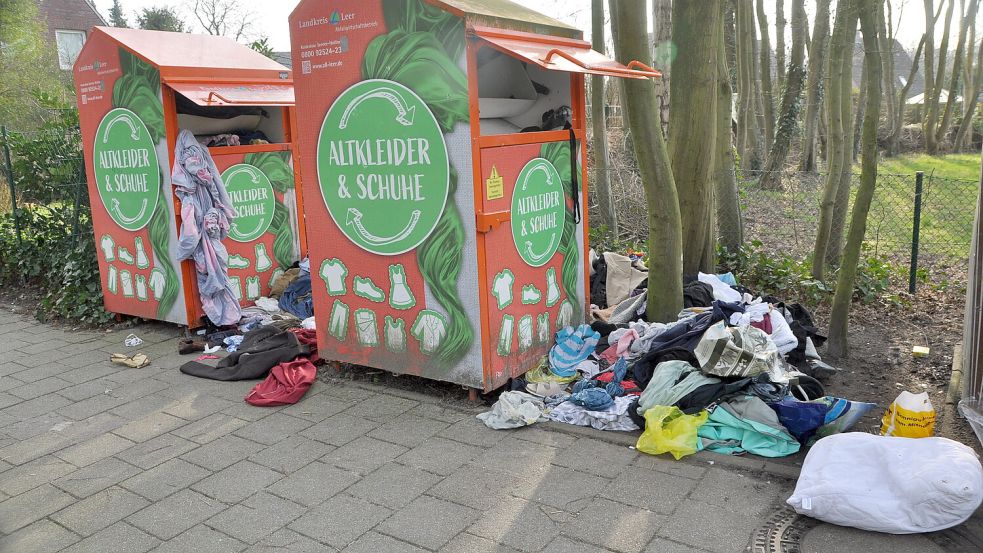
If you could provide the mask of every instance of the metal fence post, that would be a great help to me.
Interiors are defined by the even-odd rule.
[[[916,291],[916,276],[918,260],[920,225],[924,172],[918,171],[915,175],[915,186],[914,209],[912,229],[912,240],[909,275],[909,293],[914,294]]]
[[[0,135],[2,137],[6,174],[11,198],[12,214],[17,241],[19,246],[22,241],[21,230],[17,210],[16,189],[15,185],[10,152],[8,141],[8,134],[6,126],[0,126]]]

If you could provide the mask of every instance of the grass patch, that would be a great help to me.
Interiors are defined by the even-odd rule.
[[[926,177],[930,175],[941,178],[979,181],[981,156],[977,154],[955,154],[943,156],[931,156],[922,154],[892,157],[881,157],[879,161],[879,172],[887,174],[913,174],[918,171],[925,171]],[[860,172],[860,165],[856,164],[856,172]]]

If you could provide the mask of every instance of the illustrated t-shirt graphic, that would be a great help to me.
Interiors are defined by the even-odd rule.
[[[503,309],[512,303],[512,289],[515,278],[509,269],[505,269],[495,276],[492,286],[492,293],[496,298],[499,310]]]
[[[344,295],[346,291],[345,277],[349,271],[342,262],[337,258],[332,258],[322,262],[319,275],[325,283],[329,295],[333,296]]]
[[[447,325],[446,320],[443,315],[435,311],[425,309],[419,313],[411,329],[411,334],[416,338],[419,343],[420,351],[425,354],[433,354],[439,347],[447,332]]]
[[[115,244],[113,239],[109,234],[104,234],[100,240],[100,247],[103,253],[105,261],[110,262],[115,260],[115,256],[114,252]]]

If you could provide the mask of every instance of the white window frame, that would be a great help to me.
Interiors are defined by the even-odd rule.
[[[65,70],[72,70],[75,62],[79,54],[87,39],[87,35],[85,31],[77,30],[62,30],[60,29],[55,31],[56,45],[60,69]],[[81,43],[77,52],[72,53],[64,49],[60,38],[67,35],[76,37],[81,35]]]

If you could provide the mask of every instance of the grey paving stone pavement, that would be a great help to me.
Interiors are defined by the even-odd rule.
[[[28,316],[0,309],[0,553],[181,553],[500,552],[737,553],[751,551],[751,536],[780,508],[794,486],[788,470],[747,472],[748,462],[703,453],[680,461],[641,454],[628,447],[630,440],[548,423],[511,431],[492,431],[474,418],[478,406],[427,395],[337,379],[316,382],[301,403],[287,407],[257,408],[242,402],[253,382],[223,383],[192,378],[176,370],[187,359],[174,353],[180,329],[152,322],[119,332],[75,331],[39,323]],[[891,536],[818,523],[802,537],[801,552],[943,553],[960,550],[937,536]],[[121,340],[131,331],[142,337],[153,364],[141,370],[122,369],[108,363],[109,352],[126,351]]]

